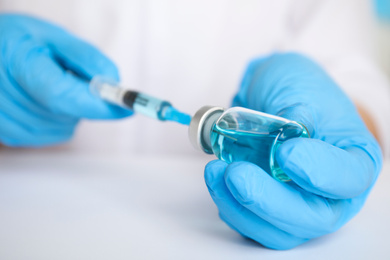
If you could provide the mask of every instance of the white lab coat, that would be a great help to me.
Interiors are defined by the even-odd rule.
[[[123,84],[155,96],[169,100],[179,109],[192,114],[203,105],[216,105],[229,106],[232,97],[237,90],[246,65],[251,59],[277,51],[292,50],[303,52],[320,62],[350,96],[365,107],[380,127],[381,138],[388,147],[390,139],[384,134],[389,131],[390,97],[387,81],[373,62],[375,57],[374,32],[374,16],[370,0],[228,0],[196,0],[190,1],[171,0],[0,0],[1,11],[19,11],[45,18],[62,26],[97,46],[116,62],[120,70]],[[82,122],[69,146],[76,151],[101,153],[175,153],[179,154],[196,153],[188,141],[186,127],[172,123],[161,123],[138,115],[133,118],[115,122],[89,121]]]

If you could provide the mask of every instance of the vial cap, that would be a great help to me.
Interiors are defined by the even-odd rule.
[[[198,110],[192,118],[189,127],[189,137],[190,141],[194,147],[203,151],[206,153],[211,154],[213,153],[210,141],[210,131],[211,131],[215,121],[217,120],[220,115],[224,112],[224,108],[215,106],[204,106]]]

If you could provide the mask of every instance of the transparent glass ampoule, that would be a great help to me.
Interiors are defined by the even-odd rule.
[[[302,124],[283,118],[260,112],[240,107],[235,107],[225,110],[219,107],[205,106],[198,110],[196,114],[192,118],[189,129],[189,137],[194,146],[210,154],[214,153],[218,158],[229,163],[237,161],[246,161],[251,162],[259,166],[277,180],[285,182],[291,180],[280,168],[275,158],[275,154],[277,149],[283,142],[292,138],[303,137],[309,137],[308,131]]]

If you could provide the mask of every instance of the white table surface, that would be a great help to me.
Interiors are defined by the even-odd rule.
[[[104,156],[91,156],[76,154],[68,151],[28,150],[1,150],[0,155],[0,259],[152,259],[390,259],[390,163],[386,162],[380,178],[363,210],[349,223],[338,232],[311,241],[292,250],[284,251],[270,250],[242,237],[230,229],[218,218],[217,209],[210,198],[203,179],[203,169],[207,158],[192,158]]]

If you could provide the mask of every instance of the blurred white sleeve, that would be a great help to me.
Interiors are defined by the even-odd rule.
[[[390,148],[390,139],[388,134],[390,130],[390,89],[388,80],[376,62],[376,27],[374,10],[370,0],[298,0],[293,3],[290,14],[286,19],[287,36],[282,49],[303,52],[318,61],[344,90],[354,102],[364,108],[374,120],[385,155],[389,156]]]

